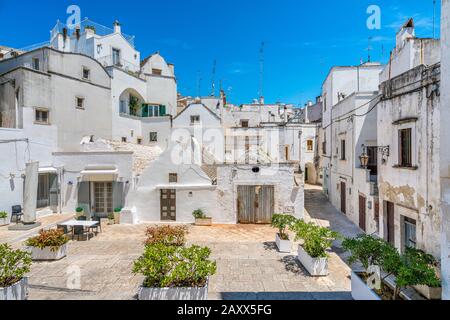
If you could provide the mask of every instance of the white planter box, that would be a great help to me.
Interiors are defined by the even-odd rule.
[[[51,248],[47,248],[41,249],[35,247],[31,247],[31,253],[33,262],[34,261],[54,261],[63,259],[67,254],[67,244],[66,244],[62,246],[56,251],[52,251]]]
[[[121,211],[120,220],[120,224],[129,224],[134,225],[138,223],[137,212],[136,208],[131,208],[133,209],[124,209]]]
[[[200,219],[195,219],[195,225],[198,226],[212,226],[212,218],[204,218]]]
[[[299,246],[298,253],[298,258],[301,263],[307,270],[310,274],[310,275],[315,277],[318,276],[328,276],[328,258],[313,258],[309,256],[302,246]]]
[[[163,301],[168,300],[172,301],[181,300],[185,301],[186,300],[207,300],[208,296],[208,281],[206,287],[182,288],[150,288],[140,287],[138,294],[138,300],[146,300]]]
[[[358,274],[353,271],[352,270],[351,278],[352,296],[354,300],[361,301],[381,301],[381,298],[371,289],[368,286],[358,275]]]
[[[292,242],[289,240],[281,240],[281,239],[278,233],[276,236],[276,244],[279,251],[279,252],[284,253],[291,253],[292,251]]]
[[[0,218],[0,227],[3,226],[9,225],[9,219],[7,218]]]
[[[434,288],[422,285],[421,285],[414,286],[415,291],[416,290],[426,298],[429,300],[441,300],[442,298],[442,288]]]
[[[23,278],[23,279],[12,286],[4,288],[0,288],[0,301],[18,301],[25,300],[27,299],[28,291],[28,280],[27,278]]]

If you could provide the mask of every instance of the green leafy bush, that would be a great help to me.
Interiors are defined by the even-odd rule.
[[[0,219],[6,219],[8,217],[8,213],[7,213],[3,211],[4,212],[0,212]]]
[[[116,213],[121,213],[122,209],[123,208],[115,208],[114,211]]]
[[[76,208],[76,213],[83,213],[84,211],[85,210],[81,207],[77,207],[79,208]]]
[[[156,227],[151,227],[147,228],[146,233],[147,239],[145,242],[146,245],[151,245],[160,243],[167,246],[182,246],[185,244],[187,231],[186,227],[182,226],[158,226]]]
[[[145,276],[144,287],[154,287],[158,288],[173,287],[202,287],[206,285],[208,277],[215,274],[216,270],[216,263],[209,259],[211,252],[209,248],[203,248],[198,246],[194,246],[187,248],[183,247],[169,246],[162,243],[156,243],[151,245],[147,245],[143,255],[134,262],[133,274],[141,274]]]
[[[193,212],[193,217],[196,219],[203,219],[207,218],[203,211],[200,209],[198,209]]]
[[[370,265],[378,266],[389,275],[394,275],[396,279],[396,286],[392,295],[393,300],[398,299],[402,289],[416,285],[424,285],[432,287],[441,287],[440,279],[437,277],[435,268],[437,263],[433,256],[416,249],[407,248],[404,254],[400,254],[396,248],[386,241],[371,236],[363,235],[353,239],[346,239],[343,243],[343,248],[352,254],[349,260],[351,263],[359,261],[367,269]]]
[[[367,235],[364,234],[352,239],[350,238],[345,239],[342,244],[344,250],[349,251],[351,255],[348,262],[352,264],[356,262],[360,262],[366,270],[371,266],[381,266],[383,259],[383,254],[389,249],[385,247],[389,244],[384,241],[384,240]]]
[[[41,230],[38,236],[30,238],[26,241],[26,245],[32,247],[38,248],[42,250],[42,249],[49,248],[55,253],[60,247],[69,242],[68,238],[63,231],[59,230],[49,230],[47,231]]]
[[[11,286],[18,282],[30,271],[30,267],[32,263],[31,254],[27,252],[19,250],[12,250],[11,247],[6,244],[0,244],[0,288],[3,288]]]
[[[272,224],[271,222],[272,227],[277,228],[279,231],[279,235],[282,240],[289,240],[289,237],[287,233],[288,229],[294,225],[297,221],[297,220],[298,219],[291,215],[278,214],[274,214],[272,218]]]
[[[313,258],[324,258],[328,257],[327,252],[328,249],[331,248],[333,242],[340,237],[339,233],[333,231],[328,228],[321,227],[316,225],[312,223],[307,223],[301,220],[299,220],[292,226],[292,230],[296,233],[296,240],[303,240],[304,242],[303,247],[308,254]]]

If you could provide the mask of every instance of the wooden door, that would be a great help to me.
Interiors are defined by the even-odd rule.
[[[343,182],[341,182],[341,212],[345,214],[347,213],[346,210],[346,184]]]
[[[113,208],[112,183],[108,182],[95,182],[94,185],[94,211],[97,217],[106,217],[113,212]]]
[[[365,232],[366,232],[366,199],[364,196],[360,195],[359,198],[359,225],[361,229]]]
[[[274,186],[238,186],[238,197],[237,201],[238,205],[238,222],[244,224],[270,224],[274,211]]]
[[[161,207],[161,220],[164,221],[176,221],[176,190],[170,189],[163,189],[165,190],[161,190],[161,201],[160,199]]]
[[[386,208],[387,228],[387,240],[390,244],[395,245],[395,210],[394,203],[390,202],[386,202]]]

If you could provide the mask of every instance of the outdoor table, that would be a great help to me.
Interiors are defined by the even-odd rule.
[[[91,228],[100,225],[100,222],[96,221],[83,221],[75,220],[72,220],[59,224],[61,226],[66,226],[71,228],[72,230],[72,241],[74,238],[74,227],[78,227],[77,226],[85,228]],[[89,241],[89,237],[88,235],[88,239]]]

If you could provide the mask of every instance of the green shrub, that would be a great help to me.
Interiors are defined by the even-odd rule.
[[[296,234],[296,240],[303,240],[304,242],[303,247],[308,254],[313,258],[324,258],[328,257],[327,251],[332,245],[334,241],[340,237],[339,233],[333,231],[328,228],[321,227],[313,224],[314,223],[307,223],[301,220],[299,220],[291,227]]]
[[[47,231],[41,230],[38,236],[30,238],[26,241],[26,245],[32,247],[38,248],[42,250],[42,249],[49,248],[55,253],[60,247],[69,242],[68,238],[63,231],[59,230],[49,230]]]
[[[31,254],[27,252],[19,250],[12,250],[11,247],[6,244],[0,244],[0,288],[3,288],[11,286],[18,282],[30,271],[30,267],[32,263]]]
[[[76,213],[83,213],[84,211],[85,210],[81,207],[77,207],[79,208],[76,208]]]
[[[114,220],[115,218],[113,213],[109,214],[108,214],[107,218],[110,220]]]
[[[146,233],[147,239],[145,243],[147,245],[159,244],[160,243],[167,246],[182,246],[185,244],[187,231],[186,227],[182,226],[158,226],[156,227],[151,227],[147,228]]]
[[[7,213],[3,211],[4,212],[0,212],[0,219],[6,219],[8,217],[8,213]]]
[[[371,266],[381,266],[383,257],[383,253],[387,250],[386,245],[389,245],[384,240],[367,235],[364,234],[352,239],[350,238],[345,239],[342,244],[344,250],[349,251],[351,255],[348,262],[352,264],[356,262],[360,262],[366,270]]]
[[[198,209],[193,212],[193,217],[196,219],[203,219],[207,218],[203,211],[200,209]]]
[[[189,248],[172,246],[167,246],[162,243],[156,243],[151,245],[147,245],[143,255],[134,262],[133,274],[141,274],[145,276],[144,287],[154,287],[158,288],[173,287],[202,287],[206,285],[208,277],[215,274],[216,270],[216,263],[209,260],[211,252],[209,248],[205,248],[194,246]]]
[[[123,208],[115,208],[114,211],[116,213],[121,213],[122,209]]]
[[[277,228],[279,231],[279,235],[282,240],[289,240],[289,237],[287,233],[288,228],[292,227],[297,221],[297,220],[298,219],[291,215],[278,214],[274,214],[272,218],[272,224],[271,222],[272,227]]]

